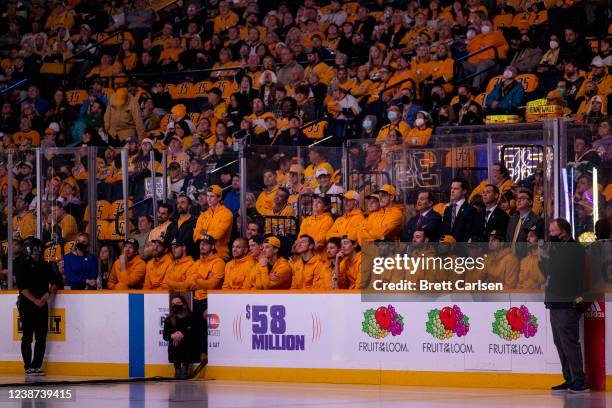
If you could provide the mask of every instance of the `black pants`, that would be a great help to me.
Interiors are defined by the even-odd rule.
[[[585,379],[581,347],[579,339],[579,323],[582,313],[575,309],[571,308],[550,309],[550,321],[553,334],[554,343],[557,349],[562,366],[563,375],[565,380],[568,384],[578,381],[584,381]]]
[[[197,344],[201,346],[199,352],[207,353],[208,346],[207,341],[208,341],[207,328],[207,299],[203,299],[201,300],[193,300],[193,312],[195,317],[195,321],[198,325],[197,330],[198,335]]]
[[[21,351],[25,370],[32,368],[40,368],[42,365],[46,348],[46,340],[48,329],[48,305],[41,307],[36,306],[27,300],[20,300],[19,311],[22,329]],[[36,342],[34,348],[34,355],[32,360],[32,349],[33,335],[35,335]]]

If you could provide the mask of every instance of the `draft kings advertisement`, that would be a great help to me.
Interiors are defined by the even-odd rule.
[[[229,294],[216,292],[209,296],[209,321],[214,321],[214,329],[209,328],[209,357],[211,366],[287,367],[298,368],[343,368],[430,371],[498,371],[534,373],[554,373],[560,367],[548,325],[548,313],[540,302],[461,302],[444,301],[434,302],[363,302],[360,294],[336,294],[332,296],[321,294]]]

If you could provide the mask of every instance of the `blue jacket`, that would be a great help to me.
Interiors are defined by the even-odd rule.
[[[96,256],[92,254],[88,254],[83,257],[72,253],[64,255],[64,272],[68,285],[70,285],[71,289],[84,289],[88,288],[95,289],[95,286],[88,286],[85,281],[93,279],[93,280],[97,279],[98,273],[98,265]]]
[[[237,214],[240,208],[240,196],[239,192],[237,193],[233,191],[235,190],[229,190],[225,196],[224,200],[223,198],[223,203],[233,214]]]
[[[494,101],[498,101],[501,105],[494,111],[497,113],[501,113],[506,114],[515,113],[518,107],[522,105],[524,94],[524,88],[518,81],[514,81],[509,91],[504,95],[502,95],[502,89],[503,81],[496,85],[486,98],[486,105],[487,109],[491,110]]]

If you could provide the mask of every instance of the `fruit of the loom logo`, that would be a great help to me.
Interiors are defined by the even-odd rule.
[[[438,309],[433,309],[428,312],[428,320],[426,323],[426,331],[436,338],[443,340],[449,339],[455,334],[459,337],[465,336],[469,331],[470,325],[468,316],[463,314],[459,306],[453,304],[453,307],[444,307],[442,310]]]
[[[522,335],[526,338],[533,337],[537,333],[538,325],[537,317],[531,314],[526,306],[522,305],[518,308],[513,306],[510,310],[502,309],[495,311],[495,320],[492,324],[493,332],[502,338],[509,341],[516,340]]]
[[[388,305],[387,307],[382,306],[377,309],[369,309],[364,312],[364,320],[362,323],[362,331],[371,337],[377,339],[385,338],[390,332],[393,336],[398,336],[403,332],[404,326],[404,320],[402,316],[397,313],[392,305]]]

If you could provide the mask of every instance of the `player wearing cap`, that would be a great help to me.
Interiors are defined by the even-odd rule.
[[[333,225],[328,232],[326,237],[328,240],[332,237],[336,237],[340,238],[346,235],[358,235],[365,222],[365,218],[360,207],[360,195],[355,191],[348,191],[343,195],[344,203],[344,214],[336,219]]]
[[[209,207],[198,218],[194,232],[193,238],[195,242],[205,234],[211,236],[215,239],[217,252],[220,257],[226,261],[229,257],[229,252],[228,248],[233,220],[233,216],[230,210],[220,203],[222,192],[221,186],[213,185],[208,188],[206,195]]]
[[[294,246],[299,259],[292,263],[293,273],[291,285],[291,289],[304,290],[328,290],[333,288],[332,276],[327,263],[322,260],[319,255],[314,254],[315,241],[310,235],[300,235]]]
[[[361,268],[362,258],[356,235],[347,235],[342,238],[341,249],[336,257],[335,270],[333,281],[334,281],[334,288],[348,289],[357,290],[362,289],[362,281]]]
[[[108,281],[108,289],[115,290],[141,289],[142,287],[146,272],[146,264],[138,255],[139,244],[137,240],[131,238],[124,241],[124,245],[123,252],[113,265]]]
[[[264,188],[257,198],[256,205],[256,209],[261,215],[271,212],[274,207],[274,200],[278,187],[276,176],[276,172],[271,169],[265,169],[263,173],[263,180]]]
[[[368,209],[369,213],[364,226],[360,233],[360,243],[378,240],[391,241],[399,240],[405,218],[401,209],[393,205],[393,200],[396,195],[396,190],[394,186],[386,184],[375,193],[368,196]]]
[[[187,253],[186,243],[178,238],[174,238],[171,244],[173,261],[164,278],[163,287],[171,291],[185,291],[190,289],[192,285],[191,268],[194,263],[193,259]]]
[[[490,234],[489,239],[489,247],[488,256],[485,260],[485,266],[487,273],[487,281],[491,283],[502,283],[504,290],[513,289],[517,288],[520,264],[518,259],[513,253],[512,247],[504,242],[505,238],[500,231],[493,230]]]
[[[255,288],[264,290],[275,289],[288,289],[291,287],[292,273],[292,269],[288,261],[284,258],[279,256],[279,251],[282,244],[278,238],[272,236],[264,239],[262,252],[259,257],[256,272],[256,283]]]
[[[304,77],[307,78],[311,72],[315,72],[319,77],[321,82],[327,86],[334,75],[334,72],[332,68],[324,62],[319,60],[319,56],[317,50],[310,48],[306,50],[307,58],[309,64],[304,70]]]
[[[314,190],[314,194],[319,195],[323,194],[332,196],[330,198],[332,207],[331,208],[333,214],[336,214],[340,212],[340,199],[336,196],[340,196],[344,193],[344,189],[340,186],[332,182],[332,176],[326,168],[319,168],[315,173],[318,185]]]
[[[310,165],[306,167],[303,173],[304,175],[304,186],[314,189],[319,185],[316,179],[316,171],[322,168],[325,168],[329,174],[333,174],[334,170],[332,166],[326,161],[323,150],[319,147],[315,146],[310,148],[309,153],[309,157]]]
[[[225,265],[225,277],[222,289],[225,290],[247,290],[254,289],[255,283],[253,270],[257,262],[248,254],[249,248],[247,240],[243,238],[237,238],[232,245],[232,253],[233,259]]]
[[[147,262],[145,271],[146,271],[143,289],[148,290],[164,290],[162,286],[166,275],[172,264],[172,255],[169,251],[170,241],[165,241],[161,239],[155,239],[152,243],[153,258]]]
[[[221,288],[224,277],[225,269],[225,262],[219,257],[215,248],[215,241],[213,237],[205,234],[198,242],[200,258],[192,265],[191,277],[192,281],[192,286],[195,290],[194,299],[198,301],[207,299],[207,291]],[[194,311],[196,309],[194,304]]]
[[[324,253],[327,233],[335,222],[329,212],[330,200],[328,196],[314,196],[312,208],[314,214],[303,219],[298,236],[307,235],[311,237],[315,240],[315,252],[319,255]]]
[[[542,225],[534,225],[527,231],[527,255],[520,260],[517,289],[539,289],[545,282],[545,278],[540,267],[540,258],[538,252],[538,242],[544,239],[544,231]]]

